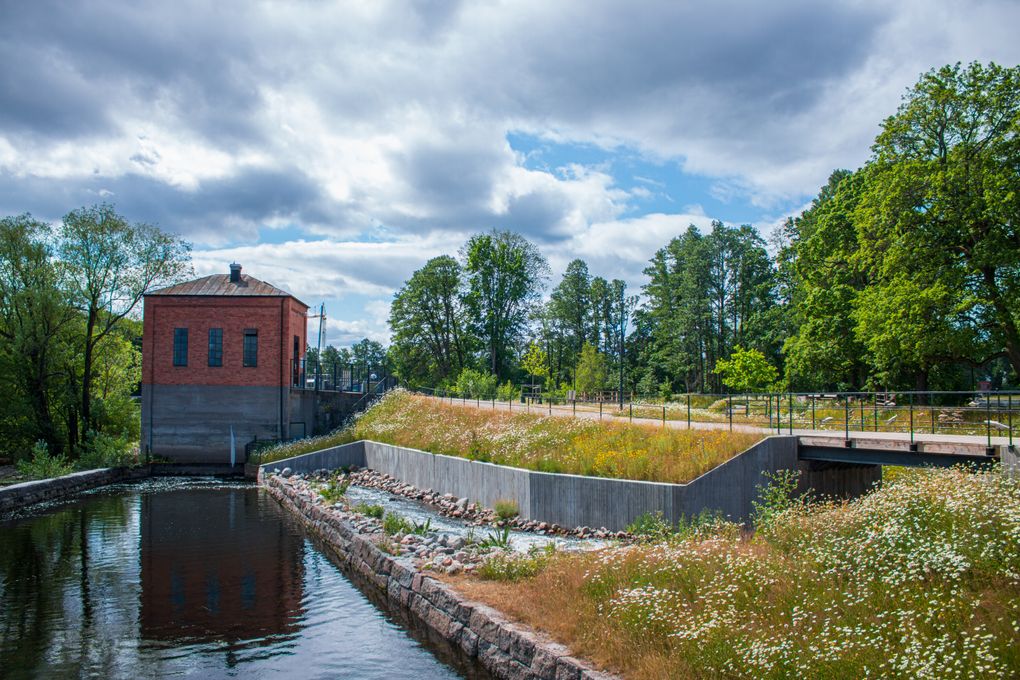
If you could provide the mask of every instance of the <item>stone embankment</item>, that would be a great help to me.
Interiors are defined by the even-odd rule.
[[[84,491],[116,482],[143,478],[149,475],[148,467],[137,468],[107,468],[77,472],[59,477],[25,482],[0,488],[0,514],[18,510],[37,503],[56,500]]]
[[[322,539],[346,567],[383,592],[391,603],[401,607],[434,632],[458,647],[468,657],[475,659],[495,677],[516,680],[608,680],[615,677],[596,670],[583,661],[571,656],[569,650],[531,629],[510,621],[497,611],[481,603],[467,600],[446,584],[415,566],[415,555],[397,556],[387,553],[380,546],[391,548],[370,522],[339,507],[325,504],[313,486],[300,477],[287,477],[263,471],[259,481],[270,495],[299,518],[308,531]]]

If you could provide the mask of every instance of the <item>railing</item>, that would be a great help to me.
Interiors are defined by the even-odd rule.
[[[950,392],[945,391],[770,393],[738,394],[672,394],[668,399],[631,395],[620,404],[599,399],[567,398],[554,392],[540,396],[498,400],[491,394],[460,394],[453,390],[418,388],[419,392],[442,398],[496,408],[497,404],[509,409],[564,414],[565,409],[578,416],[622,417],[686,422],[688,427],[714,423],[734,429],[753,428],[778,432],[810,431],[840,433],[848,440],[851,434],[882,433],[908,434],[911,444],[917,436],[927,434],[983,437],[990,447],[994,438],[1004,438],[1013,447],[1015,430],[1020,427],[1020,391]]]
[[[380,382],[388,383],[390,389],[396,384],[397,380],[381,367],[365,364],[333,364],[325,367],[311,360],[292,359],[292,387],[300,389],[368,393]]]

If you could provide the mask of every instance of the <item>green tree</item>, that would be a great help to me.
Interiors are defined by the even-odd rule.
[[[960,359],[978,365],[997,355],[1007,357],[1015,373],[1020,374],[1020,120],[1020,69],[973,63],[966,67],[956,64],[927,72],[907,94],[897,112],[885,121],[873,147],[872,172],[857,220],[861,238],[860,262],[877,284],[859,308],[857,335],[879,354],[883,370],[891,370],[890,361],[910,361],[917,372],[917,387],[925,387],[928,372],[934,364]],[[876,309],[904,321],[897,325],[874,325]],[[928,334],[920,343],[914,336]]]
[[[135,310],[144,295],[157,287],[175,282],[191,272],[189,244],[150,225],[139,223],[132,224],[115,212],[112,206],[104,204],[72,211],[64,217],[59,237],[58,255],[65,270],[70,300],[83,315],[85,326],[81,341],[82,353],[80,418],[85,431],[96,426],[92,411],[92,386],[96,348],[101,341],[117,328],[121,321]],[[72,433],[72,448],[76,436]]]
[[[507,375],[510,366],[511,348],[517,344],[526,329],[530,314],[538,301],[548,274],[548,266],[544,258],[534,245],[518,234],[507,231],[494,231],[472,236],[463,249],[467,287],[466,302],[472,329],[484,344],[487,362],[491,373],[501,377]]]
[[[31,444],[40,439],[46,442],[49,450],[56,453],[65,449],[66,435],[58,425],[53,409],[65,412],[73,406],[67,400],[69,391],[62,368],[68,359],[71,329],[76,317],[74,309],[67,303],[60,270],[53,258],[50,226],[27,215],[0,219],[0,362],[0,383],[6,387],[2,434],[5,449],[14,454],[29,450]]]
[[[583,395],[590,395],[604,388],[608,379],[608,374],[605,356],[597,351],[594,346],[585,342],[580,353],[575,373],[575,389]]]
[[[466,332],[466,315],[462,294],[462,269],[455,259],[446,255],[430,259],[424,267],[416,271],[395,294],[390,313],[389,322],[393,335],[392,341],[397,372],[404,380],[434,386],[459,375],[469,361],[472,343]]]
[[[738,345],[731,356],[727,359],[722,359],[717,362],[715,370],[722,378],[723,383],[729,388],[738,392],[759,392],[769,390],[778,378],[778,370],[770,364],[762,352],[755,349],[743,349]]]
[[[799,385],[813,389],[853,389],[863,387],[871,372],[873,363],[867,344],[861,341],[856,330],[861,295],[871,281],[856,257],[860,247],[855,215],[866,183],[866,171],[836,170],[810,207],[786,226],[789,241],[780,252],[780,279],[786,287],[787,304],[786,311],[792,327],[783,347],[787,382],[793,387]]]
[[[521,360],[521,367],[529,376],[537,378],[545,377],[549,375],[549,371],[548,358],[546,353],[536,342],[530,342]]]
[[[389,370],[389,363],[386,348],[379,342],[365,338],[351,346],[352,362],[359,365]]]

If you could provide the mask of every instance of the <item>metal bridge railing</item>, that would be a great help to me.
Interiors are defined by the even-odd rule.
[[[600,418],[608,416],[686,422],[688,427],[698,424],[720,424],[732,429],[753,427],[782,433],[807,430],[822,433],[842,434],[848,440],[852,434],[881,433],[907,434],[911,443],[922,434],[983,437],[989,446],[1000,437],[1013,447],[1015,434],[1020,425],[1020,391],[972,391],[797,392],[734,394],[709,394],[697,393],[675,394],[667,398],[631,394],[618,401],[618,394],[611,400],[575,395],[571,398],[559,391],[531,396],[498,399],[493,392],[459,394],[456,390],[437,388],[415,388],[419,392],[442,398],[496,408],[497,404],[509,409],[563,414],[566,408],[571,414],[590,417],[597,412]]]

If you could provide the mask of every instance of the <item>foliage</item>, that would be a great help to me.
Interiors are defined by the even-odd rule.
[[[585,343],[581,349],[575,373],[575,388],[581,395],[592,395],[605,387],[608,379],[605,357],[596,350],[591,344]]]
[[[490,399],[496,396],[498,384],[496,375],[484,373],[470,368],[465,368],[457,378],[455,386],[456,393],[463,397],[474,399]]]
[[[349,478],[342,474],[338,474],[331,477],[319,490],[319,494],[328,504],[334,504],[343,500],[351,483]]]
[[[103,432],[89,431],[80,449],[76,466],[80,469],[92,469],[112,467],[127,467],[134,466],[140,463],[136,441],[124,436],[116,436]]]
[[[519,508],[517,502],[511,499],[502,499],[496,501],[493,508],[497,516],[502,520],[509,520],[515,517],[519,514]]]
[[[408,534],[413,533],[415,529],[415,525],[410,521],[398,513],[388,512],[383,516],[383,530],[387,535]]]
[[[683,677],[828,678],[845,677],[1012,678],[1020,664],[1017,636],[1020,623],[1020,484],[997,470],[975,473],[954,469],[916,470],[854,502],[795,505],[775,515],[769,529],[753,535],[702,533],[691,537],[612,548],[593,554],[562,554],[534,576],[510,584],[487,583],[476,591],[502,604],[509,615],[550,631],[577,653],[587,655],[631,678]]]
[[[17,462],[17,470],[20,475],[33,479],[42,479],[62,476],[70,473],[73,467],[63,455],[50,455],[46,441],[40,440],[33,446],[31,458]]]
[[[644,513],[640,515],[631,523],[626,527],[626,531],[631,534],[638,537],[651,540],[661,540],[673,535],[674,531],[673,525],[665,520],[661,511],[653,513]]]
[[[471,329],[481,342],[489,371],[502,378],[508,374],[511,351],[525,330],[530,313],[538,300],[548,272],[548,264],[535,246],[517,233],[496,230],[471,237],[463,249],[463,256],[467,290],[465,304],[469,314]]]
[[[509,526],[507,526],[490,532],[488,536],[478,541],[477,544],[481,549],[497,548],[503,550],[507,550],[511,549],[510,530]]]
[[[462,267],[453,257],[443,255],[429,260],[422,269],[416,270],[395,295],[390,310],[389,321],[393,336],[392,347],[398,374],[407,381],[432,386],[458,375],[466,367],[473,347],[472,339],[466,331],[467,319],[463,298]]]
[[[498,386],[496,397],[499,401],[511,401],[517,399],[520,395],[520,390],[509,381],[508,381]]]
[[[530,342],[521,360],[521,369],[531,377],[539,378],[547,376],[549,373],[548,358],[546,354],[536,342]]]
[[[732,355],[727,359],[720,359],[716,364],[715,372],[721,376],[724,384],[728,387],[738,392],[761,392],[771,389],[779,375],[776,368],[772,366],[761,352],[755,349],[744,349],[737,344]]]
[[[381,519],[384,514],[384,510],[382,506],[377,504],[371,504],[359,503],[353,506],[352,510],[357,513],[376,519]]]
[[[753,523],[757,529],[768,529],[781,514],[803,500],[794,498],[794,493],[797,487],[799,479],[799,471],[782,469],[771,473],[765,473],[765,477],[770,481],[764,486],[758,485],[759,498],[752,501],[753,513]]]

